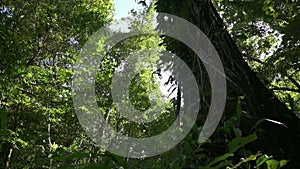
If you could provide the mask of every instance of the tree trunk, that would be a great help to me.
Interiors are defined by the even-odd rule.
[[[251,118],[245,118],[241,121],[243,133],[247,133],[256,124],[258,120],[265,118],[283,123],[284,125],[273,123],[269,121],[265,121],[258,125],[261,128],[263,128],[263,132],[258,133],[258,140],[250,146],[254,149],[275,156],[275,158],[290,160],[288,164],[287,168],[300,168],[300,146],[299,142],[300,130],[299,119],[282,103],[278,100],[272,92],[265,87],[243,59],[242,54],[226,29],[226,27],[210,0],[159,0],[157,3],[157,11],[172,14],[183,18],[191,22],[203,31],[211,41],[218,53],[222,61],[227,78],[228,92],[228,96],[225,113],[225,118],[235,111],[235,106],[238,96],[245,96],[246,101],[242,109],[246,111]],[[175,53],[188,63],[193,70],[200,86],[200,93],[210,92],[207,81],[203,80],[203,67],[199,62],[198,57],[189,49],[181,43],[173,40],[167,39],[167,49]],[[201,104],[205,103],[202,100]]]

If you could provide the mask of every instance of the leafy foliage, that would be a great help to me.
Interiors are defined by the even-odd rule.
[[[208,33],[209,38],[222,37],[225,33],[215,28],[218,16],[214,16],[216,22],[208,23],[214,9],[209,0],[193,1],[160,0],[147,4],[145,0],[138,2],[146,7],[142,12],[132,11],[131,29],[150,30],[148,34],[128,38],[110,49],[100,64],[96,77],[96,92],[99,109],[111,126],[126,135],[141,138],[153,136],[165,131],[172,123],[176,117],[177,97],[166,101],[166,107],[157,120],[151,123],[135,123],[121,116],[112,100],[111,91],[111,82],[116,69],[131,55],[139,51],[152,48],[162,50],[166,48],[174,48],[184,61],[193,68],[203,95],[201,102],[203,106],[197,121],[189,134],[175,147],[169,151],[154,157],[137,159],[124,158],[105,151],[96,145],[86,136],[77,120],[73,107],[71,87],[74,73],[73,66],[78,57],[79,52],[91,34],[112,20],[113,1],[105,0],[48,1],[44,0],[38,1],[4,0],[0,7],[0,78],[0,116],[1,120],[0,137],[0,166],[7,168],[81,168],[85,169],[100,168],[170,168],[174,169],[189,168],[213,169],[218,168],[248,168],[272,169],[289,166],[291,160],[259,150],[253,146],[259,145],[259,139],[267,138],[265,123],[289,130],[290,124],[272,119],[263,115],[251,116],[251,113],[256,111],[265,98],[257,97],[253,100],[239,90],[232,92],[232,86],[228,89],[231,93],[225,115],[212,138],[201,144],[197,142],[210,98],[210,87],[202,64],[193,58],[193,53],[187,51],[186,47],[180,43],[160,36],[147,25],[141,26],[142,20],[152,21],[155,8],[177,13],[196,24],[198,20],[204,21],[202,25],[195,25]],[[274,90],[278,97],[296,113],[300,110],[299,99],[300,82],[299,65],[299,6],[298,2],[261,0],[257,1],[243,1],[217,0],[214,4],[225,21],[231,34],[247,62],[270,90]],[[141,70],[131,81],[129,87],[129,99],[125,100],[133,104],[136,109],[143,111],[151,108],[151,104],[158,105],[163,104],[158,100],[150,101],[149,96],[159,97],[159,85],[155,76],[162,76],[162,71],[144,68],[142,64],[136,64],[136,69]],[[165,84],[170,86],[169,93],[176,91],[176,80],[170,78]],[[240,89],[245,88],[251,92],[252,88],[246,83],[254,77],[244,73],[246,81]],[[154,65],[159,57],[154,51],[147,61]],[[220,46],[231,42],[223,39],[215,43],[218,51],[223,52]],[[103,43],[98,41],[99,50],[105,50]],[[233,57],[228,57],[230,62],[235,62]],[[244,67],[240,61],[236,67]],[[287,113],[288,120],[294,118]],[[277,130],[279,134],[287,130]],[[261,105],[269,108],[274,105]],[[254,103],[247,107],[249,101]],[[276,150],[283,151],[279,146]]]
[[[2,154],[0,159],[1,167],[14,168],[46,168],[57,167],[71,162],[65,161],[57,163],[53,163],[52,156],[59,150],[65,154],[69,154],[78,151],[88,151],[91,147],[85,147],[75,148],[74,146],[82,142],[90,142],[83,134],[75,116],[72,103],[71,96],[72,65],[76,59],[79,48],[84,44],[90,34],[112,19],[111,11],[113,4],[109,1],[55,1],[2,1],[0,8],[1,23],[0,26],[0,56],[1,60],[0,67],[1,86],[0,84],[1,96],[0,107],[3,112],[1,115],[1,148],[0,153]],[[84,162],[74,162],[75,165]]]
[[[272,1],[268,0],[250,1],[233,1],[224,0],[215,2],[218,8],[228,26],[227,29],[232,35],[238,45],[244,56],[244,58],[257,74],[270,90],[274,91],[277,96],[292,110],[298,115],[300,109],[299,100],[300,98],[299,71],[300,73],[299,64],[300,66],[299,51],[300,34],[299,29],[299,7],[300,5],[298,1]]]

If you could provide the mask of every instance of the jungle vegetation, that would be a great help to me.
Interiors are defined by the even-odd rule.
[[[145,8],[140,11],[130,11],[132,29],[143,30],[150,29],[149,25],[142,24],[144,20],[151,21],[155,11],[172,14],[185,19],[199,28],[207,37],[217,51],[225,69],[227,84],[227,96],[224,114],[214,134],[205,142],[200,144],[198,138],[209,108],[211,96],[211,88],[206,70],[202,62],[192,50],[179,41],[166,36],[162,36],[151,30],[147,34],[130,37],[111,47],[99,65],[99,70],[95,77],[95,90],[99,110],[114,129],[132,137],[143,138],[156,135],[164,131],[172,124],[178,113],[180,106],[180,87],[170,75],[164,83],[171,97],[167,101],[158,121],[144,124],[132,122],[120,115],[112,99],[111,86],[113,75],[117,67],[132,53],[151,48],[171,51],[182,59],[190,68],[197,82],[201,96],[199,113],[195,124],[187,136],[176,146],[163,154],[146,158],[125,158],[111,153],[98,146],[87,136],[78,120],[74,109],[72,84],[75,72],[74,65],[79,59],[80,51],[93,33],[114,20],[114,2],[110,0],[42,0],[38,1],[28,0],[3,0],[0,4],[0,120],[0,168],[23,169],[57,168],[146,169],[168,168],[173,169],[223,169],[245,168],[274,169],[280,168],[295,169],[300,168],[300,22],[300,2],[296,0],[289,1],[271,0],[172,0],[135,1]],[[141,111],[151,109],[150,95],[161,86],[156,77],[165,76],[159,70],[145,69],[133,78],[129,87],[129,100],[135,108]],[[155,52],[148,61],[154,64],[159,57]],[[106,50],[100,42],[98,50]],[[153,102],[157,105],[162,103],[158,101]]]

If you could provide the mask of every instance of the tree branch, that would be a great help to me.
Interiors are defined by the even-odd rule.
[[[281,87],[274,87],[276,88],[271,88],[268,90],[277,90],[288,91],[300,93],[300,90],[296,89],[293,89],[284,87],[280,88]]]
[[[298,89],[300,92],[300,84],[293,78],[291,77],[293,76],[288,76],[288,78]]]
[[[243,57],[244,57],[250,61],[254,61],[260,63],[260,64],[264,64],[264,62],[258,59],[247,55],[243,55]]]

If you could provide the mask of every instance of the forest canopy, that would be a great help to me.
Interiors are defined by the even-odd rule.
[[[121,40],[113,46],[106,45],[112,34],[117,37],[130,36],[125,32],[108,30],[106,36],[93,42],[93,37],[101,28],[114,24],[114,0],[80,0],[70,1],[50,0],[30,1],[16,0],[5,0],[0,3],[0,92],[0,168],[39,168],[125,168],[176,168],[207,169],[224,168],[228,169],[241,168],[275,169],[280,168],[300,168],[300,47],[300,1],[240,0],[169,0],[135,1],[144,9],[131,11],[128,17],[117,21],[121,23],[127,22],[122,28],[144,33],[131,36]],[[152,24],[156,16],[156,12],[167,13],[188,21],[201,31],[217,53],[226,75],[226,102],[222,118],[217,123],[213,133],[205,142],[199,142],[200,131],[206,131],[205,122],[207,118],[214,92],[222,89],[214,89],[205,64],[190,47],[180,41],[155,30]],[[189,124],[190,128],[186,136],[168,150],[150,157],[142,156],[138,158],[125,157],[111,152],[106,148],[97,144],[91,135],[112,147],[117,145],[107,138],[116,138],[118,133],[130,138],[145,139],[164,133],[174,124],[180,126],[172,132],[176,134],[184,133],[182,125]],[[95,88],[91,91],[95,96],[96,109],[77,105],[76,98],[83,99],[85,86],[89,86],[92,81]],[[192,44],[201,44],[197,35],[188,34],[192,29],[187,25],[182,25],[183,33]],[[90,115],[101,115],[102,119],[116,132],[107,132],[105,126],[97,126],[97,118],[89,119]],[[166,65],[161,64],[163,53],[171,57],[180,57],[180,64],[171,63]],[[173,144],[164,140],[159,144],[152,142],[145,148],[162,149]],[[81,69],[85,74],[78,79],[78,68],[84,63],[86,58],[92,66]],[[195,122],[180,110],[186,105]],[[94,44],[96,51],[89,51],[85,44]],[[94,128],[86,128],[82,122],[93,123]],[[156,18],[172,23],[176,18]],[[86,50],[90,54],[85,58],[81,56]],[[189,68],[187,72],[183,71],[182,64]],[[165,27],[160,22],[157,27]],[[84,85],[76,87],[77,82]],[[94,103],[86,100],[87,105]],[[185,85],[193,82],[197,85]],[[78,110],[84,113],[78,115]],[[118,109],[123,106],[122,112]]]

